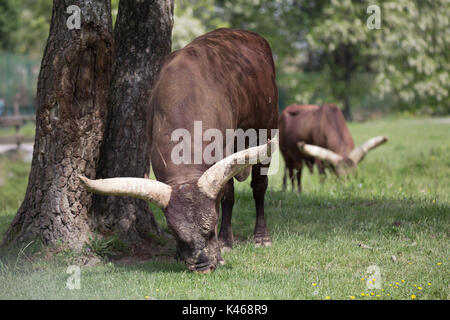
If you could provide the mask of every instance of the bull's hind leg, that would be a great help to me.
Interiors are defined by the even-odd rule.
[[[289,158],[286,157],[285,160],[285,165],[283,175],[283,187],[282,185],[283,191],[286,191],[287,189],[287,181],[288,171],[291,179],[292,172],[291,174],[291,172],[293,165]]]
[[[288,168],[289,176],[289,178],[291,182],[291,190],[295,190],[294,174],[294,170],[293,166],[292,166]]]
[[[254,233],[254,241],[257,246],[267,246],[271,245],[270,236],[266,225],[264,213],[264,199],[268,184],[268,179],[267,175],[262,175],[260,171],[262,167],[268,167],[268,165],[263,165],[259,164],[253,166],[252,171],[252,177],[251,186],[253,190],[253,195],[255,203],[256,211],[256,221]]]
[[[222,219],[221,226],[218,238],[221,246],[222,250],[228,250],[232,248],[233,242],[233,236],[231,222],[232,215],[232,211],[234,204],[234,190],[233,179],[230,179],[227,183],[224,189],[224,194],[221,201],[222,211]]]

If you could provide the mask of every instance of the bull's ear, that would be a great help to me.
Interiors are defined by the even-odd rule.
[[[105,195],[124,196],[128,196],[145,200],[153,203],[162,208],[167,207],[171,196],[171,187],[159,181],[142,178],[115,178],[91,180],[83,176],[79,176],[80,180],[85,188],[93,193]]]
[[[211,198],[215,199],[225,184],[236,175],[248,167],[258,163],[267,161],[278,147],[278,135],[272,139],[266,144],[246,149],[231,155],[221,160],[205,171],[199,179],[197,183],[200,190]]]
[[[301,153],[305,155],[319,159],[330,164],[335,167],[343,160],[343,157],[339,155],[328,149],[324,148],[314,145],[305,144],[304,142],[298,142],[297,145]]]
[[[388,137],[384,136],[378,136],[368,140],[353,150],[348,156],[348,158],[352,160],[355,164],[358,164],[367,154],[370,151],[382,144],[388,141]]]

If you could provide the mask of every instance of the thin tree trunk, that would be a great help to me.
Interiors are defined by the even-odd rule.
[[[345,79],[344,106],[343,112],[344,116],[347,121],[351,121],[353,120],[353,116],[352,114],[350,98],[351,98],[350,93],[351,78],[351,74],[347,75],[346,75]]]
[[[69,247],[76,248],[82,246],[90,229],[91,221],[89,213],[92,205],[92,194],[84,190],[79,184],[78,175],[94,176],[99,157],[99,148],[103,135],[106,116],[106,103],[111,76],[113,53],[113,44],[110,0],[54,0],[50,32],[45,51],[38,80],[37,99],[36,130],[32,164],[25,198],[3,240],[3,245],[18,244],[41,238],[47,245],[61,239]],[[81,28],[69,30],[66,23],[70,15],[66,10],[70,5],[77,5],[81,10]]]
[[[146,117],[150,91],[159,71],[163,60],[171,49],[171,36],[173,21],[173,0],[138,1],[126,0],[120,0],[118,15],[114,33],[116,54],[113,75],[108,102],[108,123],[103,144],[101,150],[99,167],[97,171],[97,178],[124,177],[142,177],[149,173],[148,138],[146,132]],[[118,232],[122,239],[135,248],[141,246],[150,233],[161,233],[153,214],[145,201],[132,198],[107,196],[95,196],[93,212],[96,216],[98,223],[98,230],[103,233],[109,233]]]

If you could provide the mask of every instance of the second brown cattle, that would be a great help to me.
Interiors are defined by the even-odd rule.
[[[315,163],[320,174],[325,174],[325,167],[330,168],[336,175],[341,176],[353,170],[369,151],[387,141],[387,137],[381,136],[370,139],[357,148],[355,148],[353,139],[347,126],[341,109],[333,104],[326,104],[321,106],[313,105],[301,105],[293,104],[284,109],[279,119],[280,141],[280,150],[285,160],[286,165],[283,180],[283,188],[286,189],[287,172],[294,188],[294,180],[296,179],[298,191],[301,192],[301,178],[302,170],[305,163],[311,172]]]

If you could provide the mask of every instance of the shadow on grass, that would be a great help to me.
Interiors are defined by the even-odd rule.
[[[350,192],[336,196],[331,196],[315,193],[302,193],[277,191],[269,190],[266,196],[265,210],[269,231],[273,235],[287,232],[316,239],[327,239],[330,235],[340,232],[360,234],[364,233],[369,237],[375,237],[379,236],[390,237],[403,236],[411,238],[418,232],[423,232],[439,234],[446,234],[449,226],[449,219],[450,206],[446,203],[437,203],[426,197],[419,198],[411,196],[400,195],[396,198],[385,196],[360,196]],[[239,192],[233,212],[233,231],[236,238],[247,242],[251,241],[255,220],[255,210],[251,192]]]
[[[304,193],[299,195],[295,192],[288,192],[269,190],[266,196],[265,210],[268,227],[274,243],[288,236],[324,241],[332,241],[336,235],[343,234],[349,239],[372,239],[376,240],[381,238],[402,241],[406,238],[413,241],[418,234],[424,234],[447,237],[449,226],[448,220],[450,208],[446,203],[440,204],[424,197],[420,199],[409,196],[390,197],[370,196],[364,197],[350,193],[333,196],[316,193]],[[251,190],[237,192],[232,224],[236,245],[253,246],[253,232],[255,221],[255,208]],[[184,263],[176,261],[173,254],[164,253],[149,260],[141,261],[135,260],[128,263],[113,262],[119,272],[133,270],[164,274],[188,272]],[[1,214],[0,219],[0,237],[2,237],[13,218],[15,214]],[[234,267],[228,263],[219,268],[228,271]]]
[[[376,242],[382,239],[402,242],[409,241],[414,241],[416,237],[425,235],[433,238],[446,237],[449,225],[448,220],[450,209],[448,204],[437,204],[428,199],[418,199],[411,197],[399,197],[398,199],[386,197],[363,197],[349,195],[345,197],[332,197],[312,193],[299,195],[292,192],[270,191],[267,196],[265,205],[267,222],[274,243],[287,234],[309,239],[323,241],[333,241],[333,238],[342,234],[351,241],[358,239],[370,239]],[[235,238],[235,245],[253,246],[253,231],[255,220],[255,209],[251,192],[240,192],[234,210],[232,225]],[[149,260],[144,263],[119,266],[123,270],[139,270],[149,272],[175,273],[188,272],[184,264],[173,259],[166,257]],[[219,269],[233,269],[232,265],[227,263]]]

